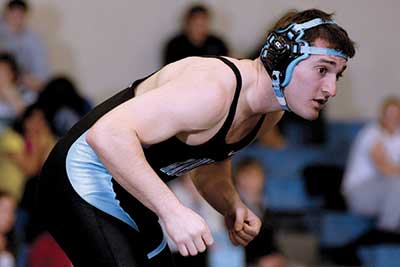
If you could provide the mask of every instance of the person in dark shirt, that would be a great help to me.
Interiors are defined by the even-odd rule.
[[[164,58],[163,63],[165,65],[190,56],[202,56],[206,55],[227,56],[229,53],[228,47],[222,39],[210,33],[210,21],[211,17],[210,12],[205,6],[200,5],[196,5],[189,8],[184,17],[183,29],[182,33],[180,33],[167,42],[164,53]]]

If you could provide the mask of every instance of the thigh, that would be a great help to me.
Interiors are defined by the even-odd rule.
[[[78,203],[74,201],[70,207],[62,206],[59,212],[52,212],[47,221],[49,231],[55,239],[64,250],[75,266],[116,266],[144,266],[144,252],[141,247],[141,236],[136,231],[126,224],[82,201]]]
[[[41,214],[45,219],[49,231],[66,253],[75,266],[117,267],[124,266],[140,267],[145,266],[172,266],[172,261],[168,248],[159,248],[152,258],[147,257],[150,252],[158,248],[163,238],[162,231],[158,223],[151,218],[140,218],[141,224],[146,224],[147,228],[139,232],[127,224],[91,205],[85,201],[75,192],[64,174],[55,172],[50,173],[46,170],[42,176],[38,199]],[[134,216],[142,217],[138,209]]]

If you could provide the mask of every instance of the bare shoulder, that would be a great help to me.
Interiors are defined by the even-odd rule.
[[[228,113],[231,101],[232,101],[236,85],[236,80],[232,71],[219,61],[206,58],[188,58],[165,67],[145,81],[135,97],[127,101],[108,113],[102,120],[104,125],[112,124],[116,127],[133,127],[141,142],[148,144],[159,142],[174,135],[188,133],[196,133],[208,130],[218,126]]]
[[[255,67],[256,65],[254,61],[249,59],[242,59],[230,58],[226,58],[233,63],[238,69],[240,73],[242,81],[242,87],[245,88],[252,87],[257,81],[257,71]]]
[[[114,128],[119,129],[127,128],[134,130],[142,143],[151,144],[159,142],[177,134],[205,132],[219,127],[227,115],[236,89],[236,78],[232,70],[220,60],[213,58],[206,58],[195,57],[182,60],[166,66],[157,73],[144,81],[136,91],[136,96],[122,104],[108,113],[96,125],[104,125],[106,129]],[[247,65],[228,57],[241,71],[247,72]]]
[[[194,94],[198,101],[203,101],[207,102],[207,109],[210,110],[217,109],[217,113],[224,113],[228,111],[230,104],[235,92],[237,81],[235,74],[229,66],[217,58],[197,57],[189,57],[168,65],[161,70],[158,75],[158,87],[166,83],[174,83],[182,95],[186,95]],[[227,58],[231,63],[235,59]]]

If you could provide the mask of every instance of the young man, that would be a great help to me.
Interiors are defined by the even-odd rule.
[[[212,33],[210,27],[211,26],[212,14],[206,6],[196,4],[190,7],[185,13],[183,20],[183,27],[182,31],[168,41],[164,49],[163,61],[164,65],[171,63],[190,56],[201,56],[210,55],[227,56],[229,53],[226,43],[218,36]]]
[[[272,128],[282,116],[284,107],[308,119],[315,119],[330,97],[336,95],[336,81],[346,67],[347,58],[354,56],[354,47],[346,32],[332,21],[330,15],[318,10],[308,10],[300,13],[291,12],[281,20],[270,34],[259,60],[239,60],[231,58],[187,58],[166,66],[149,77],[134,82],[132,86],[119,93],[98,106],[76,125],[59,142],[50,155],[43,169],[39,189],[39,205],[47,219],[49,230],[76,266],[170,266],[170,254],[158,223],[161,219],[168,234],[175,243],[182,255],[196,255],[214,242],[209,229],[201,217],[181,204],[164,182],[190,172],[195,185],[207,201],[225,217],[231,241],[235,244],[246,245],[258,234],[261,224],[260,219],[242,202],[231,180],[231,156],[252,141],[260,131],[266,131]]]

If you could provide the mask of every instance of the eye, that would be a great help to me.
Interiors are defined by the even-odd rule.
[[[317,70],[319,74],[324,75],[327,73],[327,68],[325,67],[318,67]]]
[[[336,75],[336,79],[337,81],[343,76],[342,73],[340,73]]]

